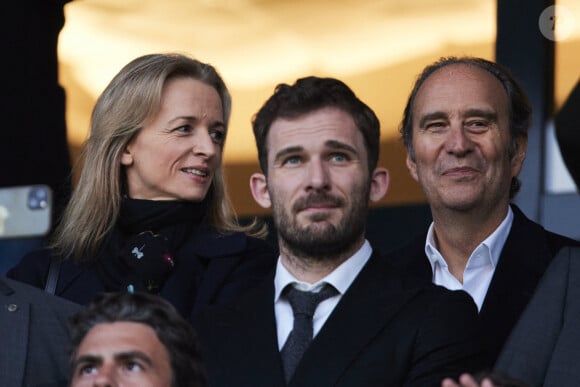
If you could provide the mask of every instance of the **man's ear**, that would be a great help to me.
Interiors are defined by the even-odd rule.
[[[254,199],[261,207],[266,208],[271,208],[271,202],[267,184],[267,179],[265,175],[260,173],[253,173],[250,178],[250,188]]]
[[[516,145],[515,153],[512,158],[511,163],[511,168],[512,176],[518,176],[523,166],[524,160],[525,160],[528,140],[527,136],[519,136],[515,139]]]
[[[409,171],[414,180],[418,181],[418,177],[416,167],[416,163],[412,159],[408,152],[407,153],[406,160],[406,164]]]
[[[381,167],[377,167],[372,173],[371,178],[371,182],[369,198],[371,201],[376,202],[382,199],[386,194],[388,190],[389,184],[389,173],[387,169]]]

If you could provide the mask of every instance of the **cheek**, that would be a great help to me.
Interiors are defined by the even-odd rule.
[[[433,140],[421,141],[421,139],[414,140],[413,146],[414,154],[416,163],[424,163],[429,161],[431,159],[435,159],[436,155],[437,144]]]
[[[294,200],[293,197],[292,187],[286,184],[289,180],[282,180],[282,184],[270,185],[268,189],[271,201],[276,203],[278,207],[286,208],[290,208]]]
[[[426,157],[429,156],[425,153],[420,152],[415,154],[415,161],[411,165],[410,171],[413,176],[417,179],[421,179],[421,177],[427,174],[434,173],[435,168],[436,170],[437,161],[436,157]]]
[[[509,154],[509,144],[490,143],[492,144],[483,145],[479,147],[482,157],[490,166],[495,164],[496,167],[503,169],[510,169],[513,164],[513,158],[510,159]]]
[[[346,172],[335,177],[335,181],[342,187],[344,192],[359,192],[365,189],[366,185],[368,181],[368,175],[363,171],[358,170],[350,173],[346,173]],[[352,195],[347,195],[352,197]]]

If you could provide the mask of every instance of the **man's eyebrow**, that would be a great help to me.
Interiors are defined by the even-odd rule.
[[[356,149],[350,145],[336,140],[329,140],[325,142],[325,145],[330,148],[336,150],[344,150],[353,153],[357,153]]]
[[[86,355],[82,355],[76,358],[73,363],[73,369],[76,370],[76,369],[79,365],[80,364],[90,364],[101,365],[104,361],[102,356],[88,354]]]
[[[442,119],[446,119],[448,116],[445,112],[439,111],[436,112],[428,113],[420,117],[419,124],[420,128],[424,127],[427,122],[433,120]]]
[[[497,121],[497,112],[490,110],[477,108],[469,109],[462,113],[462,117],[479,117],[484,118],[490,121]],[[419,127],[424,127],[427,122],[433,120],[441,119],[445,119],[449,116],[444,112],[438,111],[436,112],[428,113],[420,117]]]
[[[275,161],[280,159],[286,156],[287,155],[297,153],[303,151],[304,148],[301,146],[289,146],[291,147],[284,148],[280,150],[275,154],[275,158],[274,159]]]
[[[465,117],[479,117],[484,118],[490,121],[497,121],[497,113],[494,111],[485,109],[473,108],[474,109],[469,109],[462,115]]]
[[[336,140],[327,140],[324,145],[334,150],[344,150],[352,153],[356,153],[356,149],[350,145]],[[274,159],[276,161],[281,159],[288,155],[299,153],[303,151],[305,147],[299,146],[289,146],[291,147],[284,148],[277,152]]]
[[[140,360],[144,362],[148,365],[152,365],[152,361],[150,357],[141,351],[128,351],[126,352],[116,353],[114,357],[116,361],[126,362],[124,361],[136,360],[134,359]]]

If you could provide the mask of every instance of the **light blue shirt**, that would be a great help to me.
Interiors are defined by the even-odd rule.
[[[464,290],[472,297],[479,311],[481,310],[485,297],[499,260],[500,255],[512,225],[513,221],[513,210],[508,206],[508,213],[498,228],[476,247],[469,258],[463,274],[463,284],[450,273],[447,263],[436,246],[433,223],[429,226],[425,247],[425,253],[429,260],[433,274],[433,283],[440,285],[452,290]]]
[[[331,284],[338,292],[338,294],[323,301],[317,306],[313,318],[313,329],[314,337],[316,336],[335,307],[369,259],[372,253],[372,249],[369,242],[365,240],[364,244],[353,256],[346,260],[328,275],[317,282],[313,284],[306,283],[295,278],[284,266],[278,258],[274,282],[275,293],[274,298],[274,308],[277,327],[278,347],[281,350],[293,327],[293,321],[294,319],[291,304],[284,298],[280,297],[282,291],[287,285],[292,284],[298,289],[304,291],[320,291],[324,284]]]

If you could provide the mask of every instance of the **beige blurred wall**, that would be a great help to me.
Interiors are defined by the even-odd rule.
[[[425,65],[442,56],[455,55],[474,55],[493,60],[495,39],[495,1],[491,0],[362,0],[195,0],[78,0],[65,6],[66,23],[59,40],[60,77],[67,94],[67,116],[68,134],[73,158],[78,158],[79,148],[86,137],[91,109],[98,95],[117,71],[132,58],[146,53],[176,51],[186,53],[215,65],[222,74],[233,96],[233,111],[224,157],[230,192],[239,215],[264,214],[263,210],[254,203],[248,188],[248,176],[259,169],[250,124],[251,117],[279,82],[292,82],[299,77],[312,74],[340,78],[352,87],[359,96],[377,112],[382,124],[381,163],[391,171],[391,187],[387,197],[377,205],[423,204],[424,198],[416,183],[410,178],[404,162],[405,152],[398,139],[398,125],[407,96],[415,77]],[[558,1],[574,13],[577,25],[571,37],[557,43],[556,62],[556,107],[563,102],[578,78],[580,65],[580,1]]]

